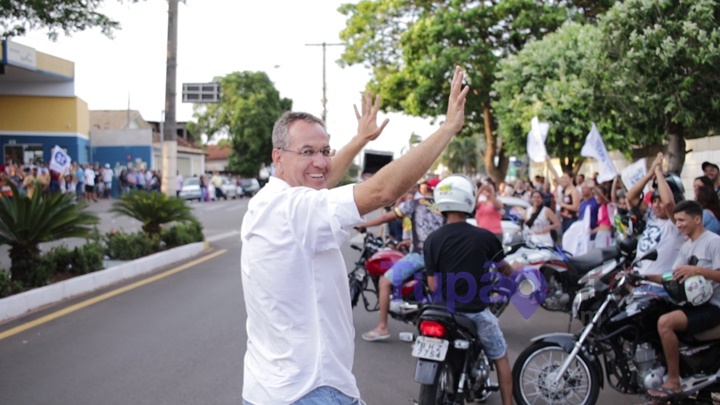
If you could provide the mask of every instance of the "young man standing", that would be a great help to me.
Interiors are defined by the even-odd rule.
[[[473,320],[476,326],[478,337],[488,358],[496,363],[503,405],[512,405],[512,375],[507,353],[507,345],[497,320],[478,292],[482,283],[481,278],[487,271],[487,267],[482,264],[494,261],[502,263],[499,270],[508,275],[513,271],[512,267],[505,263],[502,245],[495,235],[488,230],[471,225],[466,222],[475,209],[475,186],[467,177],[459,175],[452,175],[440,182],[434,191],[435,205],[448,222],[430,235],[424,243],[424,255],[429,287],[434,292],[439,289],[448,308]],[[457,297],[463,297],[462,301],[456,302]],[[475,297],[469,300],[464,298]]]

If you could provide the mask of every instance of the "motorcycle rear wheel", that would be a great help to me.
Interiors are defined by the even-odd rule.
[[[582,353],[578,354],[557,385],[553,386],[551,382],[553,372],[559,368],[567,357],[568,353],[556,344],[548,342],[538,342],[531,345],[520,354],[513,367],[513,395],[516,402],[521,405],[534,404],[588,405],[597,403],[599,392],[598,375],[597,377],[591,363]]]
[[[421,385],[419,396],[419,405],[452,405],[457,403],[455,398],[457,390],[456,383],[457,385],[455,374],[450,364],[443,361],[440,365],[435,378],[435,382],[431,385]]]

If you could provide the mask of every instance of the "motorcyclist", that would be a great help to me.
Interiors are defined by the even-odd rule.
[[[504,261],[503,246],[491,231],[467,223],[466,219],[473,215],[476,190],[473,182],[461,175],[452,175],[440,182],[434,192],[435,203],[438,209],[446,219],[447,223],[429,235],[424,244],[424,255],[429,287],[434,293],[437,289],[442,292],[443,302],[448,303],[448,309],[453,309],[473,320],[477,328],[477,332],[487,357],[496,363],[501,394],[504,405],[512,405],[512,375],[507,353],[507,345],[498,324],[498,320],[488,309],[487,300],[483,300],[478,288],[481,284],[481,279],[488,267],[477,264],[500,260],[499,270],[508,275],[514,270]],[[459,301],[450,308],[450,302],[455,300],[457,296]]]
[[[680,202],[674,209],[674,220],[681,233],[688,238],[682,245],[673,266],[672,278],[681,283],[694,276],[701,276],[710,281],[714,291],[708,302],[697,306],[684,306],[677,310],[664,314],[659,318],[657,327],[662,343],[668,370],[667,379],[659,389],[647,392],[650,396],[660,401],[675,393],[682,391],[679,374],[679,344],[677,333],[682,332],[694,334],[710,329],[720,324],[720,289],[718,288],[720,280],[720,236],[704,229],[702,220],[703,216],[702,206],[694,200]],[[651,275],[647,277],[652,281],[662,282],[663,275]]]

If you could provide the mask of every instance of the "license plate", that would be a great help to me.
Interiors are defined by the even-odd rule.
[[[417,337],[413,346],[412,357],[438,361],[444,361],[449,345],[449,341],[441,339],[420,336]]]

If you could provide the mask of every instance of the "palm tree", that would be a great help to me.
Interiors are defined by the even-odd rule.
[[[76,237],[89,238],[94,230],[94,225],[100,221],[96,215],[81,211],[87,206],[83,204],[75,204],[73,194],[57,193],[44,198],[40,192],[35,192],[32,198],[18,192],[17,186],[9,181],[14,198],[0,198],[0,245],[10,245],[11,273],[12,280],[25,284],[30,280],[31,271],[25,264],[37,260],[40,255],[39,244],[60,239]]]
[[[187,205],[183,199],[174,196],[170,197],[162,193],[142,191],[134,191],[128,194],[122,195],[118,201],[114,202],[111,211],[117,214],[124,215],[136,219],[142,223],[142,229],[149,234],[158,234],[161,230],[161,225],[173,222],[199,222],[192,214],[191,208]]]
[[[445,164],[452,173],[463,173],[467,175],[474,175],[476,172],[478,153],[477,137],[474,136],[470,137],[457,137],[453,138],[441,157],[441,161]]]

